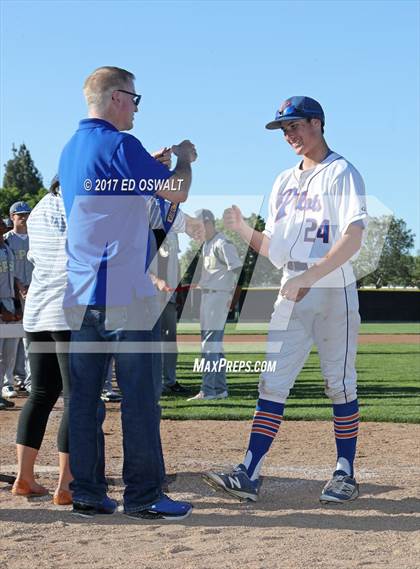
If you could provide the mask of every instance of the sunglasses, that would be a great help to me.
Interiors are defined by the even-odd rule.
[[[278,110],[276,113],[275,119],[277,120],[277,119],[292,115],[294,116],[298,116],[302,118],[306,118],[307,116],[302,110],[298,109],[293,105],[289,105],[282,110]]]
[[[128,94],[132,96],[132,100],[135,106],[138,106],[140,102],[142,95],[141,95],[134,93],[122,89],[118,89],[115,91],[122,92]]]

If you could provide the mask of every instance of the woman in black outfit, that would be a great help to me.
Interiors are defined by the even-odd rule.
[[[32,280],[26,299],[23,325],[29,345],[29,356],[32,378],[32,386],[30,395],[20,414],[17,432],[18,475],[12,489],[13,495],[30,496],[40,496],[48,494],[48,489],[35,482],[34,469],[35,461],[44,436],[49,416],[61,392],[63,392],[64,409],[58,433],[59,471],[58,485],[54,493],[53,502],[57,505],[72,504],[72,499],[69,487],[72,477],[69,466],[68,412],[69,392],[69,357],[67,348],[70,337],[70,332],[64,318],[62,305],[66,284],[66,258],[65,247],[67,226],[58,180],[52,182],[51,190],[34,208],[28,220],[28,229],[30,248],[27,256],[34,264]]]

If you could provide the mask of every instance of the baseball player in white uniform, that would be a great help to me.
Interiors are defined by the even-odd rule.
[[[287,142],[301,159],[298,165],[281,173],[275,181],[270,199],[268,219],[263,233],[254,230],[245,223],[238,207],[234,206],[225,212],[225,226],[240,234],[254,249],[267,256],[276,267],[284,268],[280,291],[271,319],[268,338],[267,358],[276,360],[276,371],[263,373],[260,378],[259,395],[248,448],[244,460],[229,473],[207,472],[204,477],[207,482],[241,499],[257,500],[259,474],[263,461],[280,426],[287,397],[314,344],[318,348],[325,385],[325,393],[332,400],[337,461],[332,477],[321,492],[320,502],[346,502],[359,496],[353,468],[358,431],[359,415],[357,398],[355,361],[360,320],[355,280],[350,261],[359,251],[367,218],[363,180],[354,166],[338,154],[329,149],[323,135],[325,118],[321,105],[310,97],[296,96],[286,100],[277,112],[274,120],[265,126],[269,129],[281,129]]]
[[[231,303],[238,276],[243,264],[234,245],[223,233],[216,230],[214,214],[209,210],[203,209],[196,213],[197,217],[201,217],[203,221],[205,230],[205,239],[202,252],[202,270],[199,285],[201,292],[200,318],[202,358],[204,359],[204,370],[201,389],[198,394],[187,400],[191,401],[207,399],[223,399],[228,397],[225,369],[218,365],[224,356],[223,347],[224,328]]]

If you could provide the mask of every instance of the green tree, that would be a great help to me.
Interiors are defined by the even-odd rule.
[[[28,149],[25,144],[21,144],[18,150],[13,144],[12,150],[13,156],[5,165],[5,172],[3,180],[3,188],[16,188],[19,192],[22,200],[25,194],[34,195],[43,187],[42,177],[35,165]]]
[[[18,201],[25,201],[32,209],[48,191],[43,188],[39,189],[36,194],[21,194],[17,188],[11,187],[13,188],[0,188],[0,215],[4,218],[8,218],[9,214],[10,206],[14,203]]]
[[[407,226],[404,220],[391,216],[370,220],[365,244],[356,265],[359,269],[358,274],[366,275],[360,281],[360,285],[375,285],[378,289],[382,286],[409,286],[413,284],[415,261],[410,252],[414,244],[414,234]],[[360,267],[364,268],[360,272]],[[380,252],[379,262],[378,258]]]
[[[11,205],[15,202],[21,200],[21,196],[19,192],[16,188],[2,188],[0,191],[0,214],[2,218],[9,218],[9,210]]]
[[[411,285],[420,288],[420,255],[417,255],[412,258],[413,259],[412,280]]]
[[[24,201],[33,209],[35,206],[48,192],[45,188],[41,188],[34,194],[25,194],[23,197],[23,201]]]

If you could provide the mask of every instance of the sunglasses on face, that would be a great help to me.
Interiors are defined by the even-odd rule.
[[[136,106],[138,106],[141,99],[142,95],[141,95],[127,91],[122,89],[119,89],[116,91],[121,92],[131,95],[132,97],[133,104]]]

